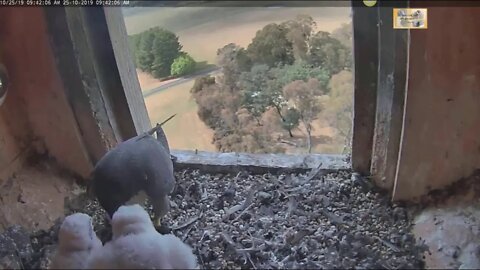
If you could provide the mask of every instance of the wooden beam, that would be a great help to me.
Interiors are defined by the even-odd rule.
[[[58,68],[61,74],[69,102],[73,110],[86,147],[93,165],[111,148],[119,142],[123,141],[149,129],[150,123],[143,99],[128,45],[124,22],[119,8],[109,8],[96,7],[92,8],[45,8],[51,40]]]
[[[373,143],[373,148],[371,172],[373,178],[378,187],[391,191],[393,191],[394,182],[398,159],[398,154],[402,127],[406,77],[407,62],[408,34],[407,30],[399,30],[393,29],[393,10],[392,6],[399,7],[407,7],[406,1],[394,1],[396,2],[386,4],[383,2],[378,2],[379,22],[378,34],[379,38],[379,58],[377,95],[375,129]]]
[[[172,154],[177,158],[174,164],[176,170],[187,169],[198,169],[210,173],[236,173],[242,171],[246,171],[253,174],[276,173],[304,173],[317,168],[323,172],[332,172],[340,170],[348,170],[350,168],[345,155],[307,154],[258,154],[236,153],[219,153],[198,151],[176,150],[172,150]]]
[[[146,107],[138,79],[134,62],[134,56],[130,50],[126,28],[121,8],[115,7],[105,7],[104,9],[106,21],[114,54],[125,96],[137,135],[151,128],[151,124]]]
[[[378,16],[376,8],[365,7],[361,1],[352,1],[353,21],[354,57],[354,113],[352,147],[352,166],[354,170],[362,174],[369,174],[370,172],[375,118],[377,83],[378,59],[378,34],[377,30]]]
[[[102,157],[109,147],[115,145],[116,141],[116,137],[113,129],[110,123],[106,108],[100,91],[101,87],[92,60],[93,56],[87,36],[88,36],[82,16],[82,8],[43,8],[46,15],[48,28],[50,35],[50,42],[55,56],[56,64],[62,79],[67,98],[72,109],[80,131],[86,149],[93,165]]]

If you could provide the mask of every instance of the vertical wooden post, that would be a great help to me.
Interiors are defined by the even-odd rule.
[[[383,1],[378,3],[379,19],[379,59],[377,93],[376,114],[373,147],[371,173],[376,184],[380,187],[388,190],[393,191],[394,182],[398,159],[398,155],[402,126],[405,91],[407,62],[408,30],[403,30],[393,29],[393,6],[398,7],[407,7],[407,1],[396,1],[385,4]]]
[[[137,134],[150,129],[151,124],[146,107],[144,98],[142,94],[135,67],[133,54],[130,50],[126,28],[121,8],[111,7],[104,8],[106,23],[110,37],[111,44],[112,44],[119,75],[124,91],[125,96],[135,129]]]
[[[378,32],[377,30],[378,16],[376,7],[365,7],[362,1],[352,1],[353,17],[354,60],[354,116],[352,146],[352,165],[354,170],[363,174],[369,174],[371,162],[375,117],[377,85],[378,53]]]
[[[85,146],[94,165],[105,153],[108,149],[120,142],[149,129],[150,124],[141,93],[134,66],[130,54],[123,19],[119,13],[121,8],[108,8],[107,12],[101,7],[93,8],[44,8],[51,39],[51,43],[56,59],[56,63],[62,78],[67,97],[82,135]]]

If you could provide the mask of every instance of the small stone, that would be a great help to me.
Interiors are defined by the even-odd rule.
[[[332,236],[333,236],[335,232],[333,230],[330,230],[323,232],[323,235],[327,237],[328,238],[332,238]]]
[[[268,204],[271,200],[272,196],[271,194],[266,192],[261,191],[257,193],[257,196],[262,204]]]

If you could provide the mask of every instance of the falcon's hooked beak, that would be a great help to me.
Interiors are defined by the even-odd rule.
[[[156,228],[160,228],[161,226],[161,217],[155,217],[155,221],[154,224]]]

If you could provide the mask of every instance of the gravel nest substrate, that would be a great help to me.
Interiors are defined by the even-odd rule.
[[[270,174],[256,175],[241,173],[234,175],[206,174],[193,170],[176,172],[177,185],[171,197],[172,209],[164,219],[174,234],[192,247],[200,265],[203,269],[234,268],[238,269],[293,268],[337,269],[346,268],[388,269],[424,268],[422,257],[423,247],[416,244],[411,229],[411,218],[407,208],[392,204],[389,197],[375,191],[367,180],[347,171],[315,175],[288,174],[274,175]],[[68,202],[67,214],[74,212],[83,212],[92,216],[97,234],[104,242],[110,237],[111,231],[105,220],[105,213],[96,202],[85,195]],[[47,232],[36,232],[32,237],[32,246],[39,260],[52,250],[57,240],[58,224]],[[48,264],[42,260],[28,264],[33,267]],[[151,208],[147,202],[146,206],[151,213]]]

